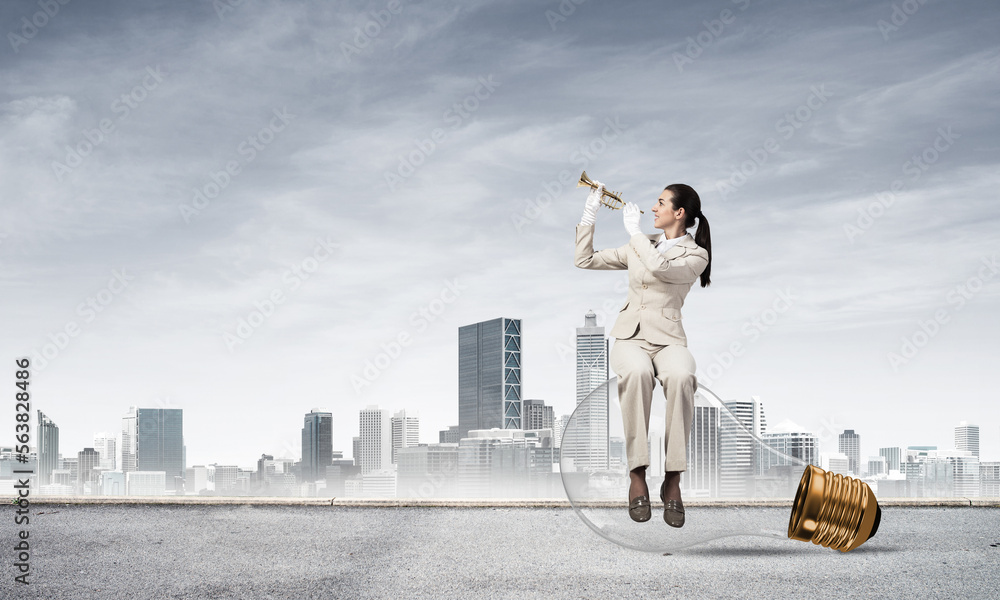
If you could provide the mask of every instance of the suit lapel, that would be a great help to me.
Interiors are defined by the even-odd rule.
[[[670,260],[683,255],[691,248],[696,246],[690,234],[687,234],[661,256],[666,260]],[[662,234],[646,234],[654,250],[658,252],[654,246]]]

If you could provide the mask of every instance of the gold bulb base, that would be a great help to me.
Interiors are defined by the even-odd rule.
[[[869,486],[860,480],[827,471],[809,464],[803,474],[794,500],[788,528],[788,538],[805,541],[846,552],[856,548],[875,535],[881,519],[881,512],[876,499]]]

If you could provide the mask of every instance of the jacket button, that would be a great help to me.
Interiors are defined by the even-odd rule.
[[[641,308],[639,309],[643,309],[646,307],[643,305],[639,307]]]
[[[642,285],[642,288],[645,289],[647,288],[647,285],[643,284],[645,285]]]

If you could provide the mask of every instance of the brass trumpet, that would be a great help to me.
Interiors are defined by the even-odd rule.
[[[602,189],[601,204],[612,209],[620,209],[623,203],[620,193],[610,191],[606,189]],[[595,190],[598,186],[587,175],[584,170],[578,182],[577,187],[589,187]],[[640,210],[641,215],[645,212]]]

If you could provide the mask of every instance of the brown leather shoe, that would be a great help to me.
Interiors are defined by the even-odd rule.
[[[631,519],[637,522],[645,522],[651,519],[651,504],[647,495],[640,495],[633,499],[629,504],[628,512]]]
[[[665,522],[672,527],[679,528],[683,526],[685,521],[684,510],[682,501],[678,500],[665,500],[665,480],[661,485],[660,497],[664,504],[664,510],[663,517]]]

